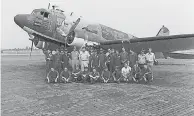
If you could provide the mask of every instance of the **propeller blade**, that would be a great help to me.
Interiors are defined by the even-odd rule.
[[[33,41],[32,41],[30,53],[30,58],[31,56],[31,55],[33,47]]]
[[[50,2],[48,5],[48,10],[50,7]]]
[[[79,23],[81,19],[79,18],[78,18],[75,23],[74,23],[70,29],[68,34],[66,35],[68,36],[73,32]]]

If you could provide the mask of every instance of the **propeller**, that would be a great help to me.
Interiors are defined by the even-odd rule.
[[[33,49],[33,40],[32,42],[30,52],[30,56],[31,58],[31,54]]]

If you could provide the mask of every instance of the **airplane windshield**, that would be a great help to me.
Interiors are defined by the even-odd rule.
[[[33,10],[31,14],[33,15],[38,13],[38,11],[37,10]]]

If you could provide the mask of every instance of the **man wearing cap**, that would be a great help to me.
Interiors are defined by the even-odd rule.
[[[79,53],[76,49],[76,46],[74,46],[74,48],[72,52],[71,53],[71,58],[72,64],[71,62],[72,66],[72,68],[74,72],[77,66],[78,68],[79,58]]]
[[[106,67],[105,64],[106,60],[106,56],[103,52],[103,49],[101,47],[99,57],[99,61],[98,65],[100,74],[101,74],[103,69]]]
[[[85,47],[83,47],[81,52],[80,53],[79,58],[80,56],[81,64],[81,70],[84,71],[84,67],[88,67],[90,54],[88,53],[90,52],[86,51]]]

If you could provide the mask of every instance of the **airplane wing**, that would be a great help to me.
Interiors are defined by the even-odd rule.
[[[151,47],[154,51],[155,52],[162,52],[169,51],[182,50],[193,49],[194,47],[194,34],[184,34],[180,35],[176,35],[164,36],[148,37],[140,38],[135,38],[127,40],[113,40],[102,42],[101,41],[100,45],[105,47],[113,44],[118,46],[119,45],[123,45],[123,46],[136,51],[138,50],[138,51],[142,49],[143,48],[147,48]]]

